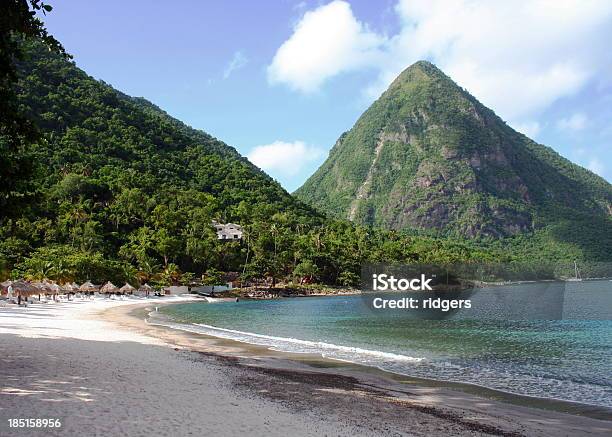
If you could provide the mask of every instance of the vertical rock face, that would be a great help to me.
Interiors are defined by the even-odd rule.
[[[295,194],[301,199],[330,214],[360,223],[395,229],[426,229],[470,237],[504,237],[531,230],[563,220],[588,220],[596,216],[597,227],[604,223],[609,226],[612,201],[612,186],[603,179],[563,158],[551,149],[535,142],[515,131],[432,64],[421,61],[405,69],[389,88],[359,119],[351,130],[342,135],[332,149],[327,160]]]

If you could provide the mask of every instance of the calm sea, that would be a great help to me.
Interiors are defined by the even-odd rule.
[[[562,320],[508,320],[498,316],[484,317],[488,312],[487,306],[498,304],[500,300],[489,298],[500,295],[500,289],[478,291],[479,295],[488,297],[477,301],[479,308],[454,315],[444,320],[420,320],[407,318],[404,311],[374,311],[366,304],[363,296],[338,296],[282,299],[209,304],[202,302],[165,306],[152,322],[190,331],[266,346],[280,351],[314,353],[328,357],[376,367],[395,373],[424,378],[470,383],[518,394],[580,402],[612,408],[612,282],[606,280],[567,284],[563,296]],[[508,287],[531,295],[538,292],[538,284]]]

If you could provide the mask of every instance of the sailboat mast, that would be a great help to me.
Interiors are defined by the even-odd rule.
[[[575,271],[575,277],[576,279],[580,279],[579,272],[577,265],[577,263],[578,262],[574,261]]]

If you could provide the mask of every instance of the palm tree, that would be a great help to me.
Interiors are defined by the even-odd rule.
[[[182,277],[182,273],[177,265],[170,262],[159,275],[160,279],[164,282],[171,285],[178,285],[180,282]]]
[[[157,275],[160,270],[161,266],[155,262],[151,257],[147,259],[143,260],[139,263],[139,269],[136,274],[137,279],[141,284],[149,282],[156,275]]]

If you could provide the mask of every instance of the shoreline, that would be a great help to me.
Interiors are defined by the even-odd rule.
[[[329,288],[313,286],[311,288],[303,287],[280,286],[275,288],[257,287],[252,287],[238,288],[224,292],[219,293],[219,296],[229,296],[252,300],[272,300],[282,298],[315,297],[338,296],[349,296],[373,293],[372,291],[364,291],[357,288],[345,288],[341,287],[333,288]],[[475,280],[467,280],[470,285],[458,290],[454,288],[446,289],[434,289],[434,291],[468,291],[474,289],[504,287],[527,284],[548,283],[575,283],[571,278],[555,278],[551,279],[529,280],[502,281],[500,282],[491,282]],[[579,282],[612,281],[612,277],[590,278],[582,278]]]
[[[436,391],[439,396],[455,398],[459,392],[473,398],[472,401],[484,400],[496,402],[505,405],[571,415],[595,420],[612,421],[612,409],[606,407],[551,398],[542,398],[508,392],[468,383],[422,378],[390,372],[379,368],[322,356],[318,354],[279,351],[266,346],[177,329],[157,324],[150,324],[145,320],[153,309],[146,305],[142,305],[136,308],[119,307],[106,310],[102,315],[107,320],[130,329],[149,330],[148,334],[169,342],[169,344],[202,353],[210,353],[218,355],[220,359],[230,359],[241,366],[254,367],[260,366],[271,371],[280,370],[289,370],[297,372],[311,372],[337,375],[355,378],[363,384],[379,390],[401,393],[407,390],[423,389]],[[168,306],[174,303],[165,303],[157,306]],[[444,405],[456,404],[448,401]]]
[[[274,349],[266,345],[259,345],[236,339],[229,339],[197,332],[193,332],[156,323],[149,323],[147,320],[150,308],[146,309],[140,308],[119,308],[107,310],[102,314],[111,322],[121,324],[132,318],[144,323],[147,328],[156,327],[176,334],[172,341],[179,342],[182,335],[205,338],[212,342],[218,342],[224,345],[221,349],[228,348],[228,355],[222,355],[248,359],[270,358],[265,365],[274,365],[274,360],[280,364],[284,362],[304,364],[315,369],[328,369],[337,372],[343,371],[358,376],[370,375],[375,376],[387,384],[413,385],[430,388],[446,389],[461,392],[490,400],[495,400],[503,403],[575,415],[601,420],[612,420],[612,408],[604,406],[548,397],[539,397],[506,391],[472,383],[466,382],[420,377],[389,371],[378,367],[354,362],[337,358],[326,357],[321,354],[290,352]],[[133,329],[136,325],[129,323],[129,328]],[[174,303],[166,303],[162,306],[174,305]]]
[[[276,362],[279,366],[295,367],[296,363],[305,364],[307,368],[332,370],[336,372],[344,371],[354,376],[376,376],[381,382],[390,385],[415,385],[430,388],[447,389],[509,404],[558,412],[602,420],[612,420],[612,409],[608,407],[553,398],[548,398],[525,395],[465,382],[417,377],[385,370],[380,368],[334,358],[325,357],[319,354],[289,352],[273,349],[268,346],[256,344],[173,328],[160,324],[150,323],[146,320],[152,309],[144,305],[137,308],[113,308],[105,311],[102,316],[112,323],[125,324],[130,328],[149,329],[153,327],[173,333],[170,337],[172,345],[184,344],[181,337],[197,338],[201,337],[221,345],[220,350],[225,358],[230,357],[255,360],[267,358],[266,365],[271,366]],[[200,346],[197,352],[211,352],[203,348],[207,346]],[[175,303],[165,303],[157,306],[167,306]]]
[[[35,355],[53,347],[53,356],[68,354],[68,358],[56,362],[52,372],[82,372],[89,385],[100,385],[104,392],[92,403],[76,404],[85,425],[113,431],[115,425],[96,416],[100,405],[109,411],[110,417],[127,413],[120,409],[114,410],[114,404],[135,406],[137,416],[151,406],[136,398],[163,399],[164,408],[158,411],[162,423],[173,423],[169,409],[182,407],[179,416],[195,402],[211,414],[203,418],[189,414],[185,422],[168,429],[175,435],[185,435],[202,427],[210,431],[213,421],[219,419],[217,432],[228,434],[230,426],[251,426],[251,432],[284,435],[288,426],[298,435],[318,434],[314,429],[333,435],[407,434],[412,435],[605,435],[612,431],[612,421],[519,405],[459,390],[452,383],[424,381],[319,356],[273,351],[265,347],[147,324],[144,318],[154,307],[193,300],[162,299],[109,303],[98,302],[82,305],[62,304],[55,308],[34,305],[21,312],[24,316],[40,316],[40,320],[15,317],[4,319],[0,309],[0,348],[9,354],[0,367],[0,372],[12,372],[11,387],[0,386],[0,408],[0,419],[12,408],[29,410],[30,399],[39,396],[31,387],[36,381],[20,388],[26,376],[18,377],[23,365],[17,357],[13,363],[12,350],[27,350],[29,355]],[[62,404],[42,400],[34,406],[47,412]],[[120,363],[128,354],[135,354],[139,365]],[[224,408],[234,408],[234,404],[240,405],[240,416],[228,415]],[[73,364],[85,358],[95,359],[95,367]],[[220,378],[225,389],[221,390],[205,381]],[[32,359],[32,365],[48,366],[44,359]],[[196,392],[186,405],[185,393]],[[105,395],[114,400],[105,406]],[[149,363],[160,354],[159,363]]]

